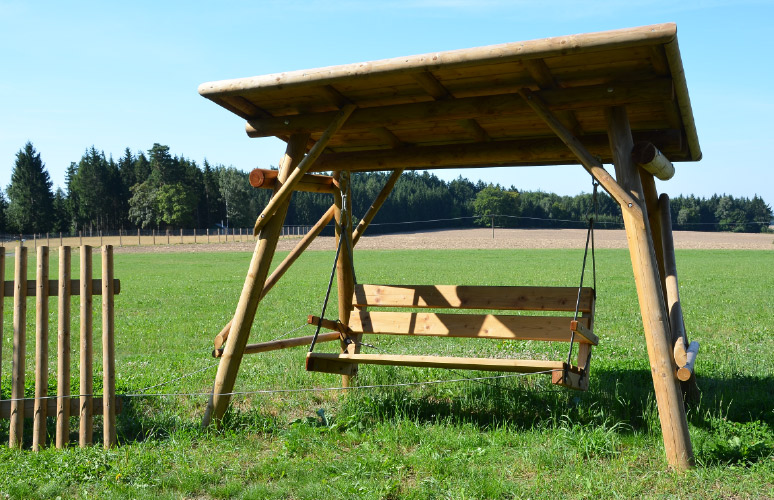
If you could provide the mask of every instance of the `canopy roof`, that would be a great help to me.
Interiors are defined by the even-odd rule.
[[[331,140],[311,171],[538,165],[578,163],[577,159],[517,92],[528,88],[537,95],[590,152],[608,163],[611,159],[604,109],[611,106],[626,106],[634,139],[652,141],[671,161],[698,161],[701,154],[673,23],[660,25],[512,43],[206,83],[199,87],[200,94],[247,120],[247,132],[250,137],[276,136],[285,140],[292,134],[310,132],[310,148],[346,103],[358,107]]]

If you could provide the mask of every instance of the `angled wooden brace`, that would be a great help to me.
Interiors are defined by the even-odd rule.
[[[567,146],[579,160],[583,166],[600,184],[620,205],[624,211],[631,212],[634,220],[642,220],[642,210],[638,202],[605,170],[603,166],[561,122],[550,110],[546,104],[534,93],[528,89],[523,89],[518,92],[536,113]]]
[[[268,220],[277,210],[281,206],[290,198],[295,187],[302,179],[325,149],[330,140],[343,125],[356,108],[354,104],[345,104],[319,139],[307,154],[282,183],[282,187],[276,192],[259,216],[254,227],[254,235],[258,234],[261,228],[265,226]]]

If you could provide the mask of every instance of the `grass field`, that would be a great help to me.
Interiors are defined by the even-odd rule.
[[[774,329],[771,321],[774,284],[774,254],[770,251],[678,251],[682,299],[690,338],[701,342],[697,371],[702,399],[689,407],[688,416],[698,467],[682,475],[667,469],[628,253],[624,250],[598,250],[598,299],[595,331],[601,343],[594,351],[589,392],[579,393],[557,388],[544,375],[361,390],[243,394],[234,398],[222,430],[200,430],[199,423],[215,373],[215,361],[210,356],[213,337],[233,314],[250,255],[245,253],[116,254],[116,275],[123,283],[117,299],[117,392],[134,395],[155,384],[173,381],[145,392],[175,396],[126,397],[119,421],[119,448],[104,452],[101,447],[33,452],[0,448],[0,494],[14,498],[126,497],[139,498],[662,498],[774,498]],[[582,250],[515,250],[381,251],[356,251],[357,281],[375,283],[504,284],[577,286]],[[270,340],[303,324],[308,314],[319,314],[333,252],[306,253],[261,304],[250,341]],[[304,348],[247,356],[242,364],[236,391],[295,390],[338,386],[338,376],[303,371]],[[566,348],[507,341],[377,338],[379,352],[563,358]],[[426,369],[365,366],[360,370],[358,385],[448,380],[489,374]],[[4,316],[2,398],[10,397],[11,301],[7,299]],[[32,395],[34,340],[28,341],[28,395]],[[73,356],[72,392],[78,394],[77,355]],[[0,444],[8,441],[8,420],[0,421]],[[55,332],[56,311],[52,300],[51,331]],[[7,261],[6,276],[13,275],[12,257]],[[95,321],[95,354],[101,352]],[[33,331],[34,306],[29,315],[28,331]],[[56,334],[52,333],[50,351],[55,354]],[[24,437],[31,440],[30,419]],[[336,346],[321,344],[319,350],[331,350]],[[295,334],[312,334],[309,326]],[[52,375],[49,393],[57,386]],[[188,378],[173,379],[203,369]]]

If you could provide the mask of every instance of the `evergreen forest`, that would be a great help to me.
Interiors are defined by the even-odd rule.
[[[233,167],[210,163],[205,159],[201,165],[190,159],[172,154],[168,146],[156,143],[147,151],[133,152],[128,147],[117,161],[92,146],[67,168],[66,185],[55,190],[39,153],[29,141],[19,150],[13,163],[11,182],[4,192],[0,188],[0,233],[17,235],[48,232],[70,234],[79,231],[158,230],[227,227],[252,227],[256,216],[272,194],[270,190],[254,189],[249,185],[247,173]],[[622,227],[620,208],[606,193],[600,190],[595,204],[590,193],[567,196],[471,181],[463,177],[447,182],[428,172],[406,171],[369,229],[370,234],[448,227],[490,226],[535,228],[584,227],[589,214],[595,211],[597,224],[607,228]],[[773,209],[758,196],[743,198],[717,194],[707,198],[681,195],[671,199],[672,221],[675,230],[755,232],[769,231]],[[297,191],[294,195],[286,221],[287,225],[312,225],[331,204],[330,195]],[[364,214],[390,175],[382,172],[353,173],[352,181],[353,211],[356,217]]]

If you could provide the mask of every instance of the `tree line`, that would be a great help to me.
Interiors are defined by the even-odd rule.
[[[39,153],[29,141],[16,155],[11,181],[5,192],[0,189],[0,233],[26,234],[52,232],[72,233],[80,230],[159,229],[233,227],[251,227],[272,191],[250,187],[247,173],[233,167],[210,163],[205,159],[201,165],[187,158],[171,154],[168,146],[156,143],[148,150],[134,153],[128,147],[117,161],[92,146],[86,150],[78,162],[72,162],[67,169],[66,186],[55,190]],[[588,193],[567,197],[540,191],[519,191],[514,185],[507,188],[498,184],[475,183],[463,177],[447,182],[428,172],[410,171],[402,175],[368,232],[411,231],[410,221],[423,221],[417,229],[494,224],[501,227],[582,227],[592,212],[601,227],[622,227],[620,209],[610,196],[601,190],[595,199]],[[681,195],[671,200],[672,221],[675,229],[710,231],[760,232],[768,230],[773,210],[757,195],[751,199],[720,195],[705,198]],[[287,225],[306,225],[314,223],[331,204],[330,195],[299,192],[294,194],[286,220]],[[352,202],[355,215],[364,214],[390,175],[379,171],[352,174]]]

